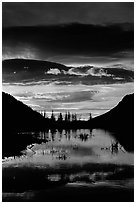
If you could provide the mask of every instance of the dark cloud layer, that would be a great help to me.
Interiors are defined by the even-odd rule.
[[[8,58],[22,57],[27,58],[47,60],[70,64],[72,63],[87,63],[93,61],[101,62],[106,60],[109,61],[115,61],[119,58],[120,59],[124,58],[128,60],[128,58],[133,58],[133,45],[134,39],[133,35],[134,33],[133,29],[134,17],[134,2],[42,2],[2,2],[3,10],[2,9],[3,19],[3,59]]]
[[[70,23],[75,22],[89,24],[94,24],[117,23],[132,23],[134,20],[134,2],[38,2],[3,2],[3,26],[20,26],[43,25],[48,25],[64,23]]]
[[[129,51],[133,51],[134,36],[133,25],[131,24],[116,24],[104,26],[97,25],[69,24],[64,24],[57,26],[47,26],[15,27],[7,28],[3,29],[3,55],[12,53],[12,55],[16,54],[20,55],[24,52],[31,54],[40,59],[46,59],[49,57],[61,55],[66,55],[75,56],[75,55],[87,57],[100,56],[109,56],[114,55],[117,53],[125,52]]]

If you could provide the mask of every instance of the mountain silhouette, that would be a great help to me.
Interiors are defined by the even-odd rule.
[[[24,80],[35,80],[44,79],[45,77],[45,73],[51,69],[57,69],[61,71],[63,68],[63,70],[67,70],[69,68],[64,65],[58,63],[46,61],[39,60],[25,59],[9,59],[7,60],[3,60],[2,63],[2,77],[4,82],[18,82]]]
[[[34,131],[38,131],[43,129],[48,122],[47,121],[44,117],[37,112],[32,110],[31,108],[19,101],[10,95],[3,92],[2,95],[2,157],[6,156],[15,155],[19,154],[21,150],[25,149],[27,145],[32,143],[34,142],[38,142],[38,139],[34,138],[33,138],[31,134],[22,136],[18,134],[19,132]]]
[[[116,137],[123,146],[126,147],[127,150],[133,150],[134,148],[134,94],[129,94],[131,95],[126,95],[118,104],[117,106],[112,109],[108,112],[95,118],[93,118],[92,123],[93,128],[100,128],[108,130],[114,133]]]
[[[24,69],[28,70],[27,69],[32,72],[33,71],[42,70],[47,71],[51,68],[57,68],[61,70],[61,69],[66,70],[69,68],[64,65],[59,63],[58,63],[47,61],[40,60],[28,59],[22,59],[14,58],[16,59],[11,59],[3,60],[2,62],[3,70],[4,72],[9,71],[18,71],[16,72],[23,71]]]
[[[38,112],[34,111],[29,107],[16,99],[10,95],[3,92],[2,95],[2,113],[3,127],[3,131],[6,131],[8,126],[8,130],[13,131],[19,131],[39,129],[43,129],[45,122],[46,119],[40,114]]]
[[[134,78],[134,73],[132,70],[124,69],[126,68],[120,65],[115,68],[111,66],[111,67],[108,68],[104,67],[97,67],[88,65],[84,66],[73,67],[69,67],[62,64],[57,63],[48,61],[37,60],[27,59],[9,59],[7,60],[3,60],[2,62],[2,66],[3,82],[26,82],[31,81],[33,82],[41,80],[46,80],[50,81],[55,79],[59,81],[60,80],[66,82],[66,81],[70,81],[74,83],[77,82],[81,81],[81,75],[82,77],[82,83],[87,84],[100,84],[122,82],[122,83],[127,82],[133,82]]]

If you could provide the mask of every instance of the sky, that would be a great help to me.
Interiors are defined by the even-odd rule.
[[[11,2],[3,2],[2,7],[3,47],[3,59],[16,58],[24,58],[39,59],[57,62],[68,65],[82,65],[87,64],[100,65],[120,63],[127,65],[129,69],[133,69],[133,38],[134,30],[133,26],[134,22],[134,6],[133,2],[109,2],[105,3],[97,2],[54,2],[44,2],[40,3],[34,2]]]
[[[3,27],[16,26],[24,26],[49,25],[53,25],[76,22],[86,24],[93,24],[98,25],[105,24],[110,23],[108,24],[115,23],[133,23],[134,19],[133,20],[134,10],[134,2],[109,2],[105,3],[97,2],[52,2],[39,2],[41,3],[33,2],[15,2],[11,2],[13,3],[7,2],[3,3]]]
[[[134,71],[134,2],[38,2],[2,2],[2,56],[3,60],[17,58],[43,60],[61,63],[68,66],[92,65],[93,66],[114,68],[120,73],[119,67]],[[91,111],[94,117],[109,110],[113,107],[127,94],[133,92],[133,79],[128,78],[130,83],[119,83],[120,77],[116,78],[116,84],[109,84],[111,76],[107,75],[107,82],[100,84],[99,82],[102,76],[92,76],[89,78],[84,78],[87,76],[77,76],[76,81],[72,81],[70,76],[65,76],[68,80],[64,81],[56,75],[47,82],[47,74],[43,73],[42,79],[40,78],[37,82],[31,75],[32,81],[20,83],[19,78],[21,73],[21,81],[23,77],[30,73],[27,65],[18,75],[18,70],[3,70],[3,91],[9,93],[31,107],[36,110],[45,110],[51,113],[52,108],[57,114],[61,111],[64,113],[68,110],[82,114],[86,120]],[[95,78],[97,84],[91,85],[91,77]],[[16,83],[11,83],[12,79],[16,79]],[[5,75],[8,76],[9,81],[6,81]]]

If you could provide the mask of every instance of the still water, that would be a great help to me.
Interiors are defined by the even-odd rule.
[[[42,142],[38,144],[32,144],[27,146],[25,150],[23,150],[21,156],[8,157],[3,159],[3,201],[35,201],[35,192],[40,192],[44,190],[50,194],[50,189],[55,188],[56,193],[59,187],[61,194],[60,185],[66,188],[68,187],[68,193],[73,186],[79,187],[88,186],[89,189],[93,187],[97,188],[101,186],[117,188],[127,192],[133,189],[133,173],[134,157],[133,153],[128,153],[113,136],[112,133],[103,130],[97,129],[90,130],[86,129],[82,129],[78,130],[64,130],[60,131],[56,130],[50,130],[47,132],[30,132],[34,137],[38,137]],[[31,134],[29,133],[21,133],[21,135],[26,134]],[[43,198],[44,192],[41,197]],[[45,197],[43,200],[46,201]]]

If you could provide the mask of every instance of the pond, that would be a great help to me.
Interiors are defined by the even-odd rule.
[[[3,160],[3,201],[123,201],[133,201],[133,188],[134,154],[128,152],[124,149],[110,132],[98,129],[88,130],[90,129],[81,129],[79,130],[51,130],[44,132],[36,132],[20,133],[21,136],[30,134],[41,140],[41,143],[34,143],[29,145],[22,151],[22,155],[18,156],[5,157]],[[101,189],[106,189],[103,193]],[[108,191],[108,196],[105,196]],[[100,196],[95,196],[100,194]]]

